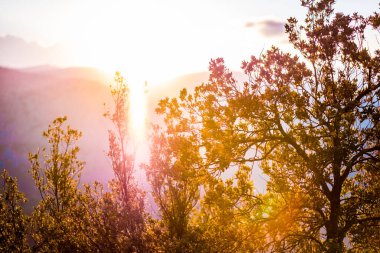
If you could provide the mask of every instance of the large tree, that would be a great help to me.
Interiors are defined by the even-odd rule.
[[[258,57],[253,56],[241,66],[248,80],[242,83],[236,80],[220,58],[210,62],[210,81],[196,88],[194,94],[181,93],[180,101],[167,101],[163,106],[167,114],[176,115],[178,121],[188,120],[196,134],[207,171],[222,171],[235,166],[258,164],[270,178],[267,187],[268,194],[263,200],[267,207],[262,209],[267,222],[261,229],[272,250],[286,250],[342,252],[345,248],[379,250],[379,245],[369,242],[379,240],[380,202],[379,171],[380,130],[379,123],[380,113],[379,104],[380,82],[380,51],[367,48],[366,33],[369,29],[378,29],[379,19],[377,13],[367,18],[357,14],[347,15],[334,12],[332,0],[303,0],[302,5],[308,9],[305,21],[301,24],[294,18],[289,18],[286,28],[289,39],[297,51],[296,55],[285,53],[274,47]],[[362,244],[358,238],[368,242]]]

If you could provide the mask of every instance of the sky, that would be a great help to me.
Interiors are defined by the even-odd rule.
[[[5,38],[15,37],[24,40],[30,47],[39,48],[38,57],[47,52],[48,56],[37,61],[13,60],[10,49],[3,57],[8,57],[10,67],[27,67],[34,63],[56,65],[60,67],[77,66],[89,66],[98,68],[110,73],[119,70],[127,73],[130,80],[142,82],[146,80],[153,84],[167,80],[183,74],[202,71],[207,71],[210,58],[223,57],[232,70],[238,70],[242,60],[248,59],[252,55],[257,55],[274,44],[285,50],[290,50],[291,46],[286,43],[283,26],[286,19],[292,16],[302,20],[306,12],[298,0],[193,0],[189,1],[175,0],[104,1],[52,0],[0,0],[0,37]],[[378,2],[373,0],[358,1],[354,0],[337,0],[336,9],[345,13],[357,11],[363,15],[367,15],[378,9]]]

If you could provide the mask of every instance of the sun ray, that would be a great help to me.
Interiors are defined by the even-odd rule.
[[[129,127],[132,134],[132,138],[136,145],[145,139],[146,126],[147,108],[147,100],[145,92],[145,86],[144,82],[138,81],[132,81],[129,85],[130,89],[129,108]]]

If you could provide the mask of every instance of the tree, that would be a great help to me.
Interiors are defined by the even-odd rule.
[[[86,238],[80,231],[80,223],[74,215],[78,207],[79,193],[77,187],[80,180],[80,173],[83,169],[84,163],[76,158],[80,148],[72,145],[80,138],[81,133],[73,129],[69,126],[63,127],[67,117],[62,117],[54,120],[47,130],[42,133],[47,139],[50,146],[48,153],[45,148],[36,153],[29,153],[29,159],[31,166],[30,170],[41,197],[41,201],[35,208],[32,215],[30,224],[32,231],[31,237],[34,242],[33,251],[44,252],[74,252],[85,251]]]
[[[109,150],[107,154],[111,161],[112,167],[115,177],[109,183],[109,190],[105,191],[103,185],[97,182],[92,185],[86,185],[80,195],[80,204],[81,208],[76,210],[78,214],[75,217],[82,216],[80,229],[87,239],[89,247],[88,251],[101,252],[144,252],[148,251],[149,244],[147,238],[149,237],[146,232],[146,221],[147,215],[144,209],[144,194],[142,190],[138,188],[134,178],[135,160],[133,145],[131,145],[131,137],[128,130],[128,123],[129,93],[128,86],[123,77],[118,73],[116,73],[114,83],[111,87],[111,94],[113,98],[115,107],[104,115],[112,121],[115,130],[109,130]]]
[[[166,128],[161,130],[157,125],[153,129],[153,133],[150,164],[146,167],[148,178],[151,183],[155,200],[161,212],[164,225],[169,231],[169,241],[178,246],[170,248],[165,244],[165,251],[175,252],[173,248],[183,252],[182,244],[188,252],[243,252],[257,249],[262,238],[257,237],[257,225],[253,222],[259,214],[261,200],[255,195],[251,177],[251,168],[244,164],[240,164],[239,168],[232,168],[234,176],[227,176],[228,172],[215,168],[215,161],[205,159],[205,148],[202,143],[199,119],[194,111],[189,111],[196,107],[192,97],[185,89],[181,91],[179,99],[175,98],[162,100],[156,110],[159,114],[163,115]]]
[[[9,176],[7,171],[3,170],[0,174],[0,244],[0,252],[26,252],[30,249],[27,244],[28,225],[28,218],[23,213],[22,206],[26,201],[25,196],[19,192],[16,179]]]
[[[94,252],[124,252],[127,248],[129,251],[131,246],[130,237],[134,235],[126,236],[122,219],[126,217],[121,213],[120,206],[112,192],[104,191],[102,184],[96,182],[92,185],[85,185],[84,190],[80,195],[80,208],[77,209],[74,216],[80,218],[76,220],[80,225],[78,228],[80,232],[84,234],[87,240],[87,248],[81,250],[83,251]]]
[[[152,187],[152,194],[161,214],[161,221],[164,229],[160,230],[160,234],[155,236],[159,247],[165,252],[201,252],[199,235],[191,225],[192,216],[195,210],[195,206],[199,203],[199,190],[201,179],[199,172],[202,165],[198,150],[194,144],[196,140],[185,132],[177,128],[186,129],[186,122],[176,123],[170,120],[174,118],[167,117],[168,130],[164,132],[158,125],[154,126],[152,138],[150,163],[144,166],[149,181]]]
[[[270,178],[265,199],[267,223],[261,228],[272,250],[342,252],[345,248],[377,250],[377,246],[366,245],[359,242],[358,238],[372,238],[375,231],[379,235],[380,208],[380,192],[376,181],[379,176],[379,136],[380,50],[372,51],[366,47],[365,30],[379,27],[378,13],[366,18],[357,14],[347,15],[333,12],[334,0],[302,0],[302,5],[308,9],[304,24],[300,25],[295,18],[289,18],[286,28],[290,41],[298,52],[296,56],[282,52],[277,48],[273,47],[258,58],[253,56],[241,65],[249,80],[242,83],[236,80],[220,58],[210,61],[210,80],[195,89],[194,94],[180,96],[180,102],[170,101],[165,106],[166,110],[177,114],[177,120],[190,119],[198,137],[197,141],[202,148],[208,171],[223,171],[235,166],[258,164]],[[281,234],[269,229],[277,226],[286,215],[291,225],[283,224]]]
[[[205,147],[201,139],[200,120],[195,109],[199,101],[184,89],[180,94],[179,98],[161,100],[156,110],[163,118],[165,125],[163,129],[156,125],[153,129],[150,164],[145,167],[152,188],[152,192],[161,213],[164,226],[168,232],[167,239],[163,243],[165,252],[245,252],[253,249],[259,245],[249,240],[256,237],[256,226],[253,222],[253,210],[259,212],[258,208],[261,201],[254,195],[250,167],[242,163],[235,171],[235,175],[227,179],[222,170],[218,170],[215,166],[215,161],[205,159]]]
[[[109,130],[109,150],[107,155],[111,159],[112,167],[116,178],[110,182],[111,192],[106,198],[103,203],[110,208],[108,213],[117,216],[116,224],[114,228],[118,230],[116,237],[119,242],[122,242],[121,251],[133,251],[144,252],[146,246],[144,240],[145,223],[144,198],[144,194],[142,190],[137,187],[134,177],[135,163],[135,158],[130,134],[128,130],[128,124],[129,92],[127,84],[122,76],[117,72],[115,76],[115,81],[111,91],[115,106],[112,113],[109,112],[104,115],[109,117],[114,125],[115,131]]]

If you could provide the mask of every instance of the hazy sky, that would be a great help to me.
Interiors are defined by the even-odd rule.
[[[154,82],[170,78],[185,73],[207,70],[210,58],[223,57],[232,69],[238,69],[241,61],[275,44],[285,49],[290,47],[286,44],[282,26],[288,17],[294,16],[302,20],[305,13],[298,0],[196,0],[186,1],[176,0],[94,1],[12,0],[0,0],[0,36],[13,35],[29,42],[35,42],[44,47],[62,48],[66,55],[53,63],[62,66],[93,66],[111,72],[117,69],[125,71],[133,79],[143,78]],[[367,15],[378,9],[378,0],[337,0],[336,9],[345,13],[355,11]]]

